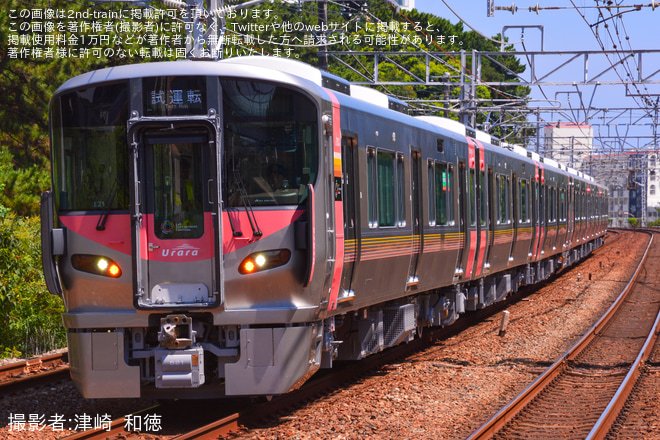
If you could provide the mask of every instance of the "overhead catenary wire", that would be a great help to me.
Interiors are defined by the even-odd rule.
[[[481,32],[471,25],[454,11],[445,0],[441,0],[447,8],[462,22],[476,33],[482,37],[490,41],[500,45],[507,44],[511,45],[518,44],[522,43],[522,41],[515,42],[511,42],[496,40],[492,38],[487,36]]]
[[[630,78],[633,86],[643,100],[650,102],[646,96],[641,92],[638,86],[634,81],[634,77],[631,69],[628,64],[629,56],[622,57],[621,49],[615,46],[614,49],[619,56],[619,60],[615,63],[606,52],[605,54],[606,58],[614,71],[624,85],[628,91],[628,85],[626,80],[617,67],[620,64],[625,71],[626,76]],[[595,31],[585,16],[575,4],[573,0],[570,1],[574,8],[589,27],[597,42],[602,50],[605,51],[605,45],[598,32]],[[631,95],[634,101],[636,102],[640,109],[645,110],[650,117],[653,117],[652,113],[636,100],[637,96]],[[608,26],[607,31],[610,38],[614,43],[614,38],[611,33]],[[602,15],[602,9],[598,12]],[[640,67],[636,66],[635,70]],[[631,54],[633,51],[631,46],[631,48]]]

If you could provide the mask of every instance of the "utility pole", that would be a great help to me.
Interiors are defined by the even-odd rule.
[[[320,28],[320,32],[322,45],[319,52],[319,61],[318,66],[321,70],[328,71],[328,58],[326,42],[327,40],[327,0],[323,0],[318,2],[318,19]]]
[[[444,105],[443,105],[445,109],[443,114],[445,118],[449,118],[450,113],[449,110],[449,102],[451,97],[450,92],[450,73],[448,72],[444,72],[443,77],[445,83],[444,86],[444,101],[445,99]]]

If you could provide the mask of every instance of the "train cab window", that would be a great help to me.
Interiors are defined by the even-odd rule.
[[[302,93],[292,89],[264,82],[246,81],[222,79],[221,83],[223,102],[224,134],[223,183],[223,200],[226,207],[261,206],[277,206],[298,205],[307,198],[308,184],[316,182],[318,171],[318,110],[312,100]]]
[[[61,211],[90,211],[129,210],[128,168],[129,152],[126,140],[126,124],[128,117],[128,104],[129,98],[128,83],[123,82],[79,89],[54,98],[51,107],[51,128],[53,171],[53,183],[56,207]]]
[[[152,154],[154,195],[153,205],[154,223],[162,227],[156,231],[156,236],[161,239],[201,238],[204,233],[204,215],[202,203],[203,198],[203,147],[208,143],[206,137],[200,135],[180,141],[161,139],[157,137],[147,139]]]

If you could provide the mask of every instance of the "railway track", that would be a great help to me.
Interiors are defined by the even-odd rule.
[[[394,347],[386,351],[363,360],[356,364],[352,363],[311,380],[299,389],[290,393],[275,397],[270,400],[255,404],[248,401],[240,401],[233,405],[234,412],[226,408],[217,410],[218,418],[208,423],[201,423],[196,427],[178,435],[169,438],[179,440],[191,440],[216,439],[234,433],[238,433],[243,425],[275,416],[279,413],[325,394],[331,390],[354,379],[378,370],[388,365],[399,361],[412,353],[421,350],[430,340],[431,334],[424,338],[415,340],[407,345]],[[99,440],[109,438],[129,438],[134,434],[140,434],[125,428],[126,419],[122,417],[113,421],[109,429],[82,431],[66,437],[67,440]],[[166,408],[153,407],[148,410],[143,410],[135,414],[150,412],[159,414],[165,412]],[[182,417],[180,412],[177,417]]]
[[[7,394],[5,393],[16,392],[29,387],[62,379],[69,378],[68,351],[63,351],[59,353],[46,355],[18,362],[15,362],[0,366],[0,393]]]
[[[207,424],[203,424],[177,436],[173,435],[166,438],[187,439],[213,439],[241,431],[243,425],[254,425],[256,420],[264,420],[290,410],[318,397],[326,394],[330,391],[362,376],[372,374],[376,371],[386,370],[412,354],[419,352],[429,345],[431,341],[458,333],[471,325],[499,312],[528,293],[521,290],[516,296],[495,305],[489,309],[474,312],[446,328],[429,334],[406,345],[392,348],[384,352],[355,363],[351,363],[349,367],[341,370],[334,370],[312,380],[296,391],[286,395],[274,397],[271,401],[260,404],[248,404],[241,408],[234,408],[235,411],[216,411],[217,419]],[[132,433],[124,428],[124,418],[114,421],[111,435],[132,438]],[[107,438],[109,432],[81,432],[66,438],[71,439],[96,439]],[[163,421],[172,419],[163,415]],[[186,418],[179,413],[177,419]]]
[[[643,369],[648,367],[644,361],[648,356],[656,336],[660,304],[655,286],[660,284],[660,274],[655,269],[660,258],[660,246],[657,241],[652,239],[631,281],[617,300],[599,322],[574,346],[523,392],[468,437],[468,440],[492,438],[499,439],[533,438],[542,439],[597,439],[604,438],[615,420]]]
[[[647,440],[658,437],[658,430],[657,421],[659,417],[660,410],[657,403],[658,391],[660,387],[660,372],[659,351],[657,343],[650,358],[640,370],[640,374],[635,383],[629,396],[607,434],[604,438],[609,440],[626,439],[634,439]]]

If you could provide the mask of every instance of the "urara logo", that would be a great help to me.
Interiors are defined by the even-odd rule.
[[[199,253],[199,248],[197,248],[188,244],[184,244],[172,249],[168,249],[166,248],[162,249],[162,257],[174,257],[197,256]]]

